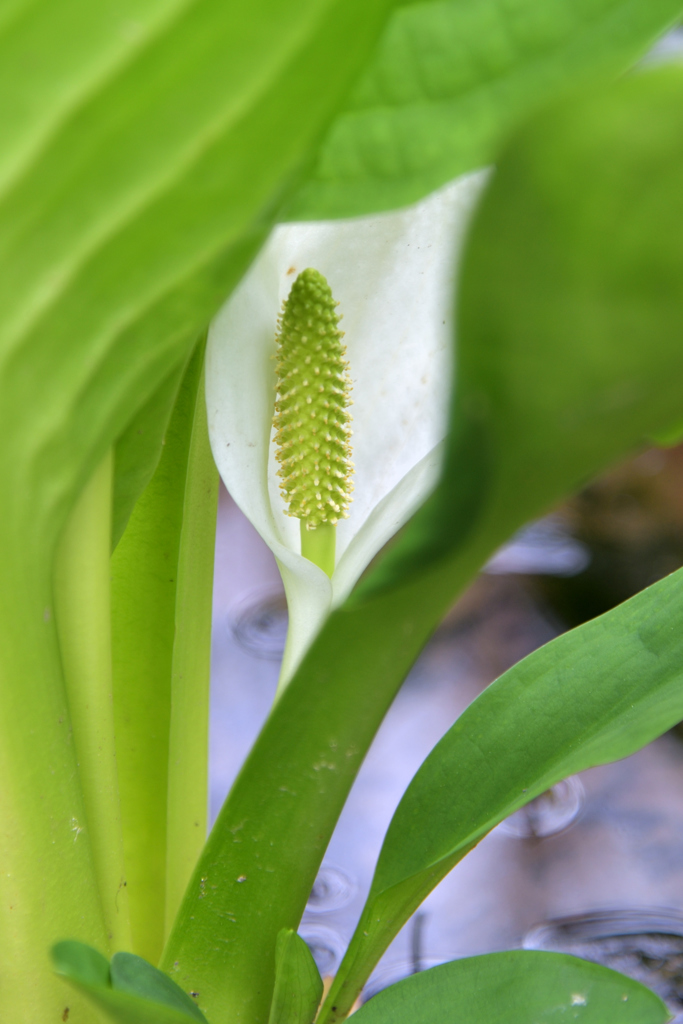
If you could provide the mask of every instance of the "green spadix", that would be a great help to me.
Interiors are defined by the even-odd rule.
[[[340,518],[347,518],[352,488],[351,484],[349,393],[351,386],[335,301],[326,279],[316,270],[308,267],[298,275],[283,306],[277,332],[277,400],[275,404],[276,456],[279,463],[280,488],[288,507],[287,514],[301,520],[301,553],[331,576],[335,566],[335,527]]]

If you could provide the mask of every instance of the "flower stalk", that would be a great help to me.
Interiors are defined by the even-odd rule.
[[[320,568],[331,578],[333,574],[336,562],[336,524],[330,522],[321,524],[315,528],[309,528],[304,520],[301,520],[300,528],[301,542],[301,555]]]

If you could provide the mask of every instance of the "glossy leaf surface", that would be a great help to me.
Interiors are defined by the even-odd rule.
[[[457,960],[414,975],[380,992],[357,1012],[358,1024],[395,1024],[400,1021],[415,1024],[465,1024],[553,1024],[571,1021],[593,1024],[664,1024],[670,1018],[667,1008],[655,994],[644,986],[615,971],[562,954],[525,951],[513,951]]]
[[[428,756],[403,796],[388,829],[364,912],[327,1002],[328,1012],[321,1020],[334,1020],[351,1005],[381,954],[417,906],[453,866],[497,823],[563,778],[593,766],[626,757],[683,719],[683,634],[677,625],[683,620],[683,571],[679,571],[603,616],[558,637],[514,666],[481,694],[460,717]]]
[[[184,985],[199,989],[222,971],[230,978],[236,1006],[247,1006],[254,1020],[265,1020],[269,1003],[257,1004],[248,963],[273,971],[275,938],[282,927],[296,928],[329,838],[366,749],[413,660],[454,598],[494,549],[519,527],[612,462],[638,448],[649,435],[680,425],[683,402],[683,305],[680,281],[683,277],[683,138],[680,132],[683,74],[667,70],[637,77],[537,118],[507,150],[476,214],[465,259],[459,316],[457,386],[446,467],[438,490],[385,557],[372,569],[343,606],[331,614],[266,724],[219,817],[190,886],[163,961]],[[259,919],[258,935],[248,930],[255,914]],[[219,950],[214,938],[218,930],[226,939]]]
[[[512,129],[539,107],[598,77],[611,77],[626,69],[683,11],[680,0],[539,0],[441,0],[405,6],[394,14],[383,35],[377,53],[345,109],[328,132],[312,175],[287,212],[291,220],[351,216],[408,204],[460,174],[489,164]]]

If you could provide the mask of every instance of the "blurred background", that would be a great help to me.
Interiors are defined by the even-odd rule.
[[[371,747],[329,847],[300,928],[324,976],[334,974],[363,906],[386,827],[406,786],[435,743],[482,690],[515,662],[562,632],[603,613],[683,565],[683,449],[649,449],[600,478],[552,514],[526,528],[494,556],[471,587],[452,608],[411,672]],[[364,998],[406,975],[454,958],[520,947],[565,951],[616,968],[653,987],[683,1023],[683,727],[678,727],[626,760],[570,777],[498,826],[435,890],[394,941],[367,985]],[[211,817],[213,821],[272,703],[287,629],[286,602],[272,554],[223,489],[220,501],[216,556],[210,770]],[[659,44],[648,60],[679,58],[683,52],[683,31],[679,28]]]

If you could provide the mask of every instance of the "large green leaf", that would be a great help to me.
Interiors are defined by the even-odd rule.
[[[590,1024],[664,1024],[670,1017],[667,1008],[655,994],[640,984],[612,970],[562,954],[522,951],[513,951],[463,959],[439,966],[406,979],[381,992],[357,1011],[357,1024],[394,1024],[405,1021],[411,1024],[431,1024],[435,1021],[470,1024],[551,1024],[572,1021]]]
[[[52,613],[51,560],[59,532],[77,495],[105,453],[186,357],[200,330],[237,281],[268,231],[273,216],[300,176],[322,131],[368,54],[392,0],[295,0],[285,5],[273,0],[128,0],[92,4],[84,0],[19,0],[0,14],[0,563],[0,721],[2,905],[0,961],[13,982],[3,993],[3,1014],[10,1020],[48,1020],[63,1010],[61,990],[44,969],[37,982],[31,965],[54,940],[71,933],[105,949],[107,945],[93,870]]]
[[[417,906],[454,865],[498,822],[564,777],[592,766],[628,756],[683,718],[683,573],[679,571],[603,616],[557,638],[513,667],[476,699],[431,752],[406,790],[387,832],[364,911],[320,1020],[333,1021],[346,1014],[381,954]]]
[[[518,527],[605,466],[639,447],[645,437],[680,424],[683,405],[683,189],[683,136],[680,131],[683,73],[670,71],[642,75],[536,118],[503,156],[473,225],[462,285],[456,396],[446,469],[435,496],[345,604],[330,616],[267,722],[220,815],[189,888],[163,961],[185,986],[207,991],[207,1013],[215,1006],[257,1021],[267,1020],[266,974],[273,978],[275,938],[282,927],[296,928],[332,830],[372,737],[416,655],[455,596],[493,550]],[[213,981],[226,978],[224,991]]]
[[[473,0],[435,0],[398,9],[390,20],[374,58],[345,109],[329,128],[312,175],[286,212],[289,220],[352,216],[408,204],[460,174],[490,163],[509,132],[534,110],[581,84],[601,76],[610,77],[627,68],[683,11],[680,0]]]

